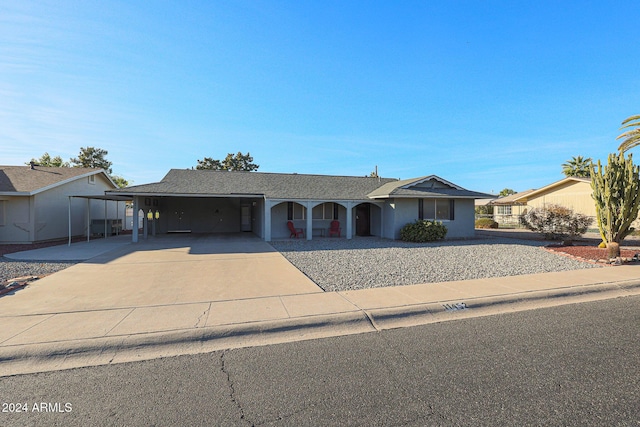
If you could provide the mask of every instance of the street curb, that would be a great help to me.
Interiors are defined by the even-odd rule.
[[[364,310],[377,330],[382,330],[421,325],[465,318],[484,316],[500,313],[511,312],[543,307],[635,295],[640,295],[640,280],[626,281],[566,287],[536,291],[528,291],[512,294],[451,300],[445,300],[435,303],[418,304],[407,306],[389,307]]]
[[[530,309],[635,295],[640,295],[640,280],[633,280],[532,291],[527,291],[511,294],[423,303],[402,306],[367,309],[333,314],[319,315],[200,328],[95,338],[73,341],[65,341],[0,347],[0,377],[6,376],[130,362],[182,355],[197,354],[237,348],[258,346],[387,330]]]
[[[303,317],[201,328],[96,338],[74,341],[67,341],[0,347],[0,377],[6,376],[121,363],[190,354],[196,354],[236,348],[249,347],[328,337],[363,333],[376,331],[370,321],[361,310],[343,313]]]

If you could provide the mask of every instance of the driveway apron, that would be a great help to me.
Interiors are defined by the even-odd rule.
[[[20,291],[0,298],[0,316],[58,313],[164,305],[237,300],[277,296],[322,293],[321,289],[268,244],[254,235],[174,235],[158,236],[120,247],[37,281]]]

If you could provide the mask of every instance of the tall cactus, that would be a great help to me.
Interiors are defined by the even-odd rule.
[[[630,224],[637,219],[640,208],[640,167],[633,164],[631,153],[626,159],[622,151],[617,154],[609,154],[608,163],[604,168],[598,160],[597,166],[592,164],[591,169],[591,177],[592,197],[595,201],[597,222],[603,240],[608,246],[611,242],[618,244],[629,234],[633,231]]]

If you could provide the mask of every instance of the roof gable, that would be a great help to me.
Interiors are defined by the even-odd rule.
[[[435,175],[425,177],[411,180],[408,181],[412,181],[401,188],[407,189],[411,188],[418,189],[427,189],[431,190],[436,189],[436,190],[443,189],[453,189],[462,190],[462,187],[460,187]]]
[[[0,166],[0,193],[15,195],[33,195],[78,179],[99,174],[103,174],[108,182],[115,188],[117,187],[106,173],[102,169],[96,168],[54,167],[45,167],[35,166],[33,169],[29,166]]]
[[[375,199],[400,198],[469,198],[473,199],[486,198],[491,198],[491,195],[467,190],[435,175],[409,179],[385,184],[370,193],[369,197]]]
[[[563,179],[555,182],[539,189],[533,190],[515,200],[520,201],[526,202],[527,199],[538,197],[545,194],[555,191],[561,188],[565,188],[572,185],[588,184],[590,187],[591,183],[591,178],[571,177],[567,177]]]

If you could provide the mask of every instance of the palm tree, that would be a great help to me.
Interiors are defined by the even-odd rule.
[[[562,172],[568,177],[579,177],[590,178],[590,171],[592,162],[592,158],[583,158],[582,156],[578,156],[573,158],[562,164],[563,169]]]
[[[624,139],[618,148],[619,151],[623,153],[632,148],[636,146],[640,145],[640,115],[636,115],[628,118],[622,122],[621,129],[630,128],[635,128],[625,132],[617,137],[616,139]]]

